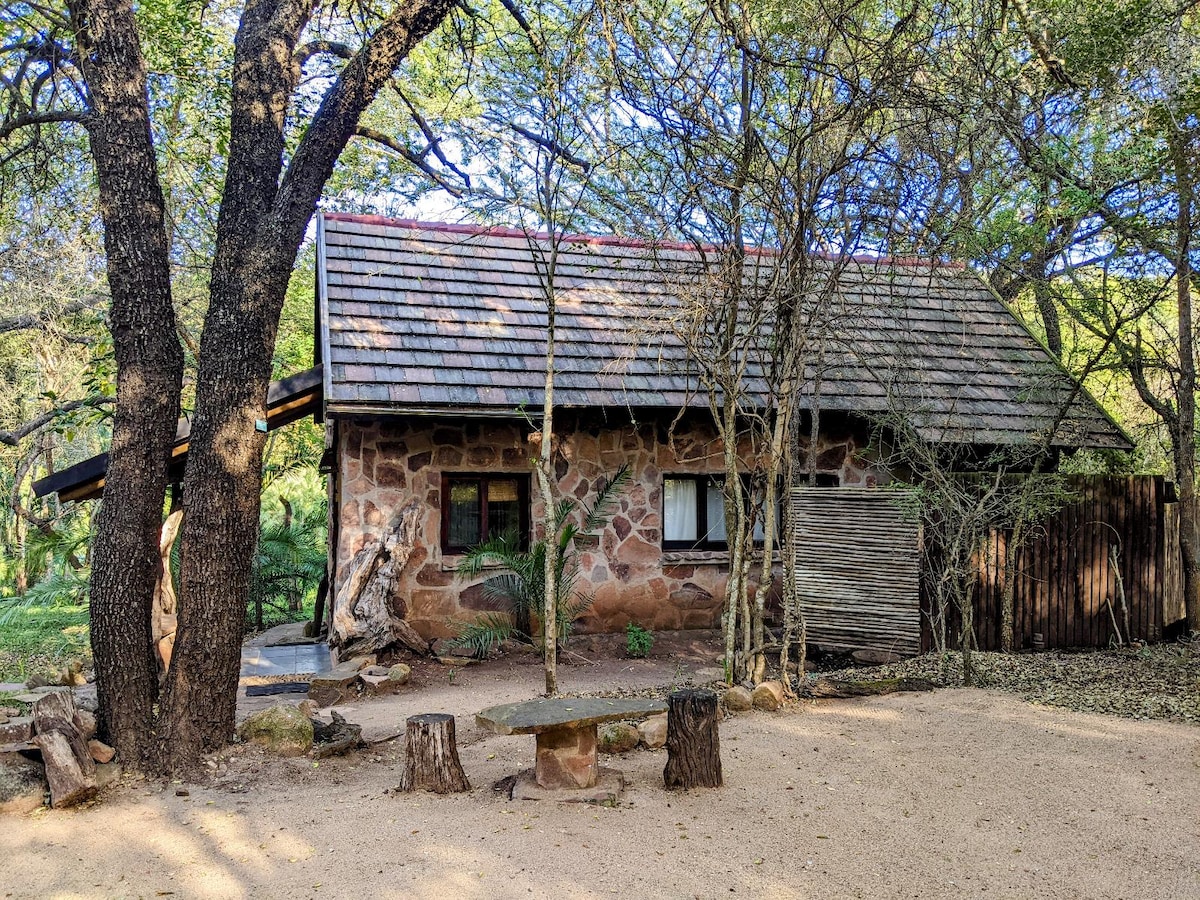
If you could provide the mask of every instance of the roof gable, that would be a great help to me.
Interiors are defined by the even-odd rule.
[[[541,405],[545,369],[546,313],[535,253],[544,252],[546,240],[516,230],[437,225],[326,213],[319,226],[318,283],[327,411],[332,414],[454,411],[495,414]],[[822,310],[826,323],[820,395],[821,408],[876,415],[900,408],[932,439],[990,444],[1023,444],[1056,427],[1055,445],[1128,448],[1128,439],[987,288],[964,267],[892,260],[854,260],[840,273],[835,300]],[[557,263],[556,404],[566,407],[676,408],[706,403],[690,360],[672,325],[681,314],[680,296],[705,291],[705,267],[712,255],[680,243],[651,245],[617,238],[571,238],[562,244]],[[764,274],[771,269],[768,252],[750,258]],[[751,391],[762,368],[751,359]]]

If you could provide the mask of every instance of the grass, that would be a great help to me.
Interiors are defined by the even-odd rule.
[[[35,674],[50,676],[74,660],[81,660],[88,669],[91,664],[88,611],[86,606],[30,606],[15,611],[0,627],[0,681],[23,681]]]

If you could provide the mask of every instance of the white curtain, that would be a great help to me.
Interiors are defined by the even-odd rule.
[[[708,532],[705,538],[710,541],[721,542],[726,541],[725,509],[723,487],[723,480],[715,479],[709,479],[706,485],[706,513]]]
[[[693,541],[697,539],[697,482],[689,479],[664,479],[664,541]]]

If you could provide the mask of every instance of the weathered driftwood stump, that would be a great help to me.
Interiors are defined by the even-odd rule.
[[[718,697],[713,691],[697,689],[683,689],[668,695],[668,721],[666,743],[668,758],[664,771],[664,782],[667,789],[702,787],[719,787],[723,784],[719,746],[718,723]]]
[[[96,770],[87,742],[83,735],[84,728],[75,703],[74,695],[69,691],[56,691],[40,698],[33,706],[33,723],[35,734],[32,743],[40,748],[50,789],[52,807],[57,808],[74,805],[92,797],[97,792]]]
[[[399,788],[404,792],[422,789],[441,794],[470,791],[470,785],[461,765],[456,746],[454,716],[447,714],[430,713],[408,717],[406,731],[406,763]]]

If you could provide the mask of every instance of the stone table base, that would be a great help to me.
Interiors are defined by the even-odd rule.
[[[516,776],[511,793],[511,800],[552,800],[562,802],[584,802],[615,806],[618,802],[625,784],[622,772],[607,768],[599,768],[596,784],[587,788],[545,788],[537,782],[535,771],[531,769],[522,771]]]
[[[536,735],[535,777],[538,786],[548,789],[586,789],[596,785],[599,771],[597,755],[597,727],[584,725],[580,727],[565,727],[544,731]]]

